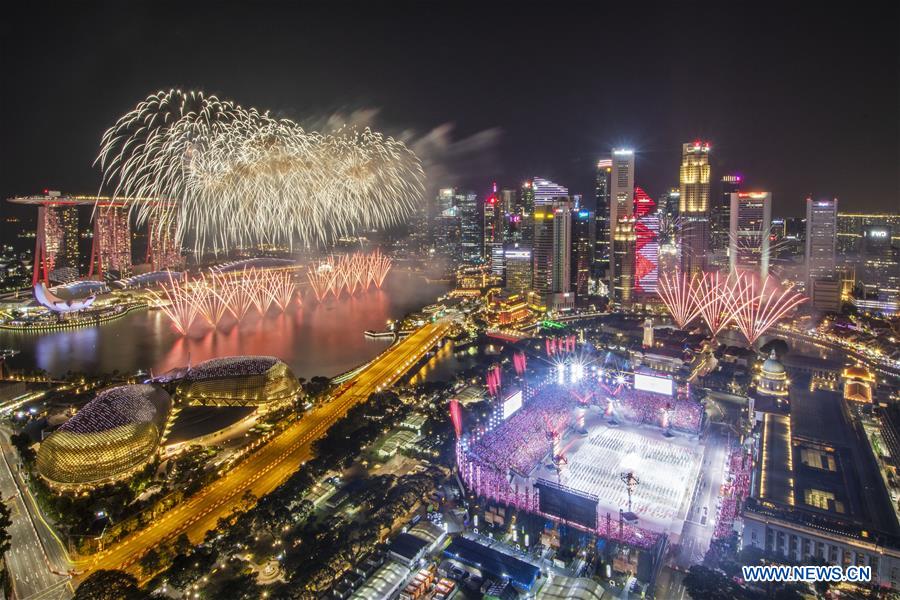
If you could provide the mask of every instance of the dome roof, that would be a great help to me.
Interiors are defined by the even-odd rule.
[[[777,359],[774,349],[767,360],[763,363],[762,368],[763,373],[767,375],[776,375],[785,373],[785,368]]]

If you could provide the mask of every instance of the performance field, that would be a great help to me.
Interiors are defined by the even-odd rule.
[[[587,436],[581,437],[575,432],[562,442],[565,452],[565,462],[559,463],[559,473],[549,456],[533,470],[528,479],[530,483],[540,485],[541,480],[559,484],[565,488],[598,499],[598,512],[601,518],[608,513],[618,520],[619,510],[628,511],[628,493],[623,474],[632,473],[638,481],[633,487],[631,510],[638,518],[640,527],[651,531],[677,535],[681,533],[703,462],[704,446],[698,445],[696,437],[676,435],[667,438],[662,429],[628,424],[610,425],[599,411],[590,410],[585,422]]]
[[[715,513],[715,492],[721,486],[726,456],[709,436],[700,437],[704,408],[687,394],[653,392],[622,387],[614,388],[591,381],[566,383],[553,381],[528,389],[529,394],[513,393],[499,403],[488,427],[461,436],[457,454],[461,478],[477,495],[539,514],[641,548],[651,548],[663,535],[678,542],[685,533],[685,522],[697,523],[705,537]]]

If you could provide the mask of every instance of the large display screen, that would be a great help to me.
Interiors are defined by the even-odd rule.
[[[514,392],[505,398],[503,402],[503,419],[507,419],[518,410],[522,407],[523,401],[523,395],[521,390]]]
[[[673,388],[673,381],[666,377],[661,377],[649,375],[641,373],[635,373],[634,386],[635,390],[642,390],[672,396],[674,391]]]
[[[598,498],[568,490],[554,483],[543,480],[538,480],[535,485],[539,492],[539,507],[541,512],[557,517],[569,522],[576,523],[591,529],[596,529],[597,521]]]

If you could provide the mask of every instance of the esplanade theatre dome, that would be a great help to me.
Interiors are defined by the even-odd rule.
[[[179,401],[190,404],[196,404],[226,406],[248,406],[271,407],[292,401],[300,391],[300,386],[296,377],[286,364],[277,358],[268,356],[237,356],[212,359],[200,363],[188,369],[180,383],[176,393]]]
[[[70,488],[90,487],[126,478],[141,468],[154,456],[163,436],[172,404],[168,393],[154,385],[141,384],[116,387],[104,390],[41,443],[37,455],[37,467],[40,474],[52,487]]]

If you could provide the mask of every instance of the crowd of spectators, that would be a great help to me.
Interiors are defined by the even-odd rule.
[[[749,494],[751,477],[752,461],[749,453],[738,442],[734,442],[730,450],[726,467],[725,480],[722,486],[718,502],[714,539],[721,539],[727,537],[733,531],[733,524],[739,513],[742,503]]]
[[[551,385],[537,390],[529,402],[502,424],[481,436],[471,447],[471,453],[483,462],[504,474],[511,470],[525,477],[549,451],[552,442],[551,433],[564,434],[572,418],[572,410],[575,405],[574,397],[555,386]]]

